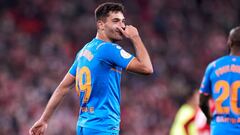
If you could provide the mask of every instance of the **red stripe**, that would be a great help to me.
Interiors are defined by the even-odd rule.
[[[189,127],[191,123],[195,120],[195,115],[187,121],[184,125],[184,129],[186,133],[186,135],[190,135],[189,132]]]

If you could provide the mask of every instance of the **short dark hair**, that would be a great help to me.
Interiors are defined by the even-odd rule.
[[[104,3],[103,3],[98,6],[95,10],[95,19],[96,21],[101,20],[103,20],[103,22],[106,18],[107,17],[109,16],[109,12],[122,12],[123,14],[124,10],[124,6],[120,3],[108,2]]]
[[[240,48],[240,27],[239,26],[234,28],[230,31],[229,38],[230,42],[231,40],[231,46],[239,46]]]

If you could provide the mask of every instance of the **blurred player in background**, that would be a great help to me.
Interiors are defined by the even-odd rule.
[[[202,112],[199,108],[199,95],[198,90],[195,89],[188,94],[186,98],[186,102],[181,106],[176,114],[174,121],[170,130],[170,135],[209,135],[210,133],[209,128],[206,122],[206,118]]]
[[[75,83],[77,93],[80,99],[80,107],[79,116],[77,124],[77,135],[119,135],[120,113],[120,84],[122,69],[133,72],[147,75],[152,73],[153,71],[152,65],[148,54],[136,28],[130,25],[125,25],[124,10],[123,4],[115,3],[103,3],[96,8],[95,12],[95,16],[97,28],[97,33],[95,38],[84,46],[79,52],[71,68],[62,81],[56,89],[48,103],[41,117],[32,127],[29,132],[32,135],[37,135],[44,134],[49,120],[58,105],[63,98],[69,91],[70,87]],[[127,52],[120,46],[114,43],[123,39],[123,37],[129,38],[135,48],[136,56],[135,57]]]
[[[240,27],[236,27],[230,31],[228,39],[228,43],[227,43],[230,48],[230,55],[222,57],[210,63],[206,69],[205,74],[203,78],[200,90],[200,106],[207,118],[208,123],[211,123],[210,128],[211,126],[211,135],[235,135],[240,134],[240,94],[239,90],[240,86],[240,33]],[[209,106],[208,102],[210,98],[213,98],[215,106],[215,110],[212,116],[210,115]]]
[[[197,112],[199,99],[199,95],[198,92],[194,91],[190,91],[192,92],[188,95],[186,102],[181,106],[176,114],[175,119],[173,123],[172,127],[170,131],[170,135],[197,135],[197,128],[195,123],[195,119]]]

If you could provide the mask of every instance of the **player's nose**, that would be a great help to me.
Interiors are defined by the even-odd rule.
[[[125,24],[124,22],[121,22],[120,25],[121,28],[125,30],[126,25]]]

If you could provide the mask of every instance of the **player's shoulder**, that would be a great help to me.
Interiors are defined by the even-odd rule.
[[[176,119],[178,119],[180,121],[184,122],[184,123],[190,119],[196,115],[194,114],[196,114],[194,109],[189,105],[187,104],[183,104],[179,109],[176,115]],[[183,117],[184,116],[186,117]]]
[[[97,49],[100,50],[104,51],[113,50],[120,50],[123,48],[121,46],[115,43],[107,42],[103,42],[97,46]]]
[[[231,56],[227,55],[225,56],[220,57],[214,61],[219,62],[225,61],[231,59]]]
[[[87,47],[87,45],[90,45],[88,44],[92,42],[90,42],[86,44],[83,46],[84,47],[79,50],[78,51],[76,54],[76,59],[80,58],[82,56],[83,52]]]
[[[226,56],[221,57],[217,59],[212,63],[214,63],[218,66],[222,66],[227,64],[236,63],[236,62],[239,63],[240,62],[240,58],[239,58],[235,56],[226,55]]]
[[[229,56],[224,56],[220,57],[216,59],[208,64],[208,67],[215,67],[221,63],[225,62],[229,60]]]

